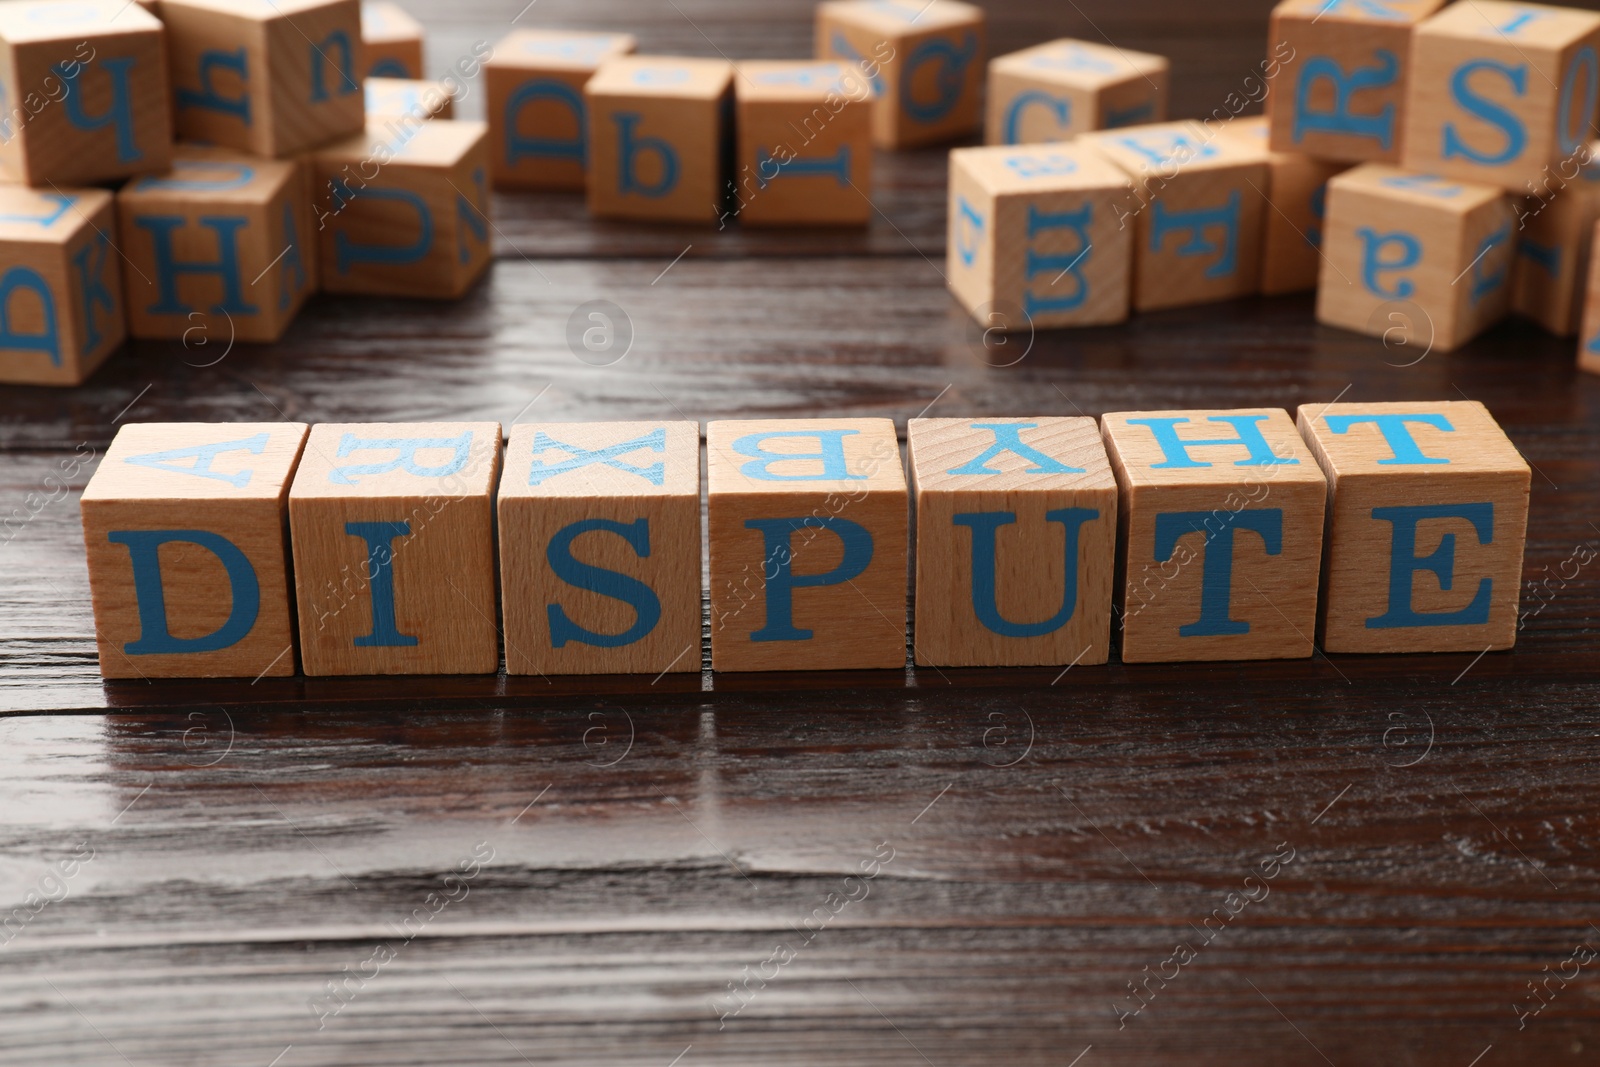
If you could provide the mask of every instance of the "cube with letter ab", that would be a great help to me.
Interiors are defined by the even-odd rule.
[[[83,494],[81,509],[102,675],[109,678],[284,676],[295,672],[285,499],[308,429],[302,424],[126,424],[119,431]]]
[[[558,674],[699,672],[701,665],[701,566],[699,433],[697,424],[678,421],[658,423],[523,424],[512,427],[498,500],[500,565],[508,674]]]
[[[1120,488],[1119,513],[1122,532],[1119,566],[1123,661],[1130,662],[1307,658],[1313,651],[1326,481],[1286,412],[1278,409],[1110,413],[1102,416],[1102,430]]]
[[[1530,484],[1530,468],[1486,409],[1475,401],[1307,405],[1299,409],[1299,427],[1327,475],[1329,487],[1328,553],[1324,570],[1320,632],[1326,652],[1482,651],[1509,648],[1515,641]]]
[[[893,423],[885,418],[710,422],[707,428],[712,665],[718,670],[794,670],[903,667],[906,655],[907,488]]]
[[[363,44],[362,78],[419,79],[424,78],[424,27],[402,7],[387,0],[365,0],[360,7],[361,36]]]
[[[912,419],[908,426],[908,455],[916,497],[915,656],[920,665],[947,666],[1099,664],[1108,659],[1117,516],[1117,485],[1093,418],[1040,418],[1024,420],[962,419]]]
[[[1165,57],[1086,41],[1058,39],[995,58],[989,63],[985,141],[992,146],[1066,141],[1083,132],[1166,121],[1169,62]]]
[[[501,437],[496,423],[420,423],[412,424],[319,424],[312,429],[304,457],[288,496],[302,660],[307,675],[495,673],[499,665],[492,500],[499,472]]]

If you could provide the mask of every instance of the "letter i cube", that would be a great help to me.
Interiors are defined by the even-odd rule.
[[[108,678],[288,676],[294,673],[286,497],[308,429],[301,423],[240,424],[127,424],[120,429],[83,494],[81,507],[101,671]]]
[[[512,427],[498,500],[498,531],[508,674],[565,674],[699,672],[702,641],[699,428],[682,421],[665,423],[522,424]]]
[[[908,494],[893,423],[885,419],[714,421],[707,428],[712,666],[719,671],[903,668],[906,658]]]
[[[1589,145],[1590,160],[1565,160],[1542,191],[1513,202],[1518,238],[1511,283],[1511,310],[1538,323],[1544,329],[1561,337],[1576,333],[1583,310],[1583,289],[1589,269],[1594,225],[1600,218],[1600,164],[1592,160],[1598,145]]]
[[[0,382],[73,386],[85,380],[123,340],[126,332],[120,260],[111,240],[116,230],[111,193],[101,190],[33,190],[22,186],[0,185]]]
[[[1474,652],[1510,648],[1515,642],[1531,469],[1483,405],[1472,401],[1447,402],[1304,405],[1299,408],[1299,427],[1326,474],[1329,493],[1328,552],[1324,573],[1320,633],[1327,652]]]
[[[740,223],[751,225],[866,225],[872,216],[871,84],[857,69],[844,63],[753,61],[739,64],[734,84],[737,109],[738,151],[734,182]]]
[[[1312,655],[1327,482],[1285,410],[1242,409],[1238,410],[1110,413],[1102,416],[1102,430],[1120,491],[1121,542],[1118,579],[1122,626],[1122,659],[1126,662],[1300,658]]]
[[[360,6],[361,37],[363,45],[363,78],[424,79],[424,31],[422,25],[399,5],[383,0],[369,0]]]
[[[1100,664],[1108,659],[1117,518],[1117,487],[1096,422],[1088,417],[1016,420],[912,419],[908,427],[908,453],[916,497],[915,660],[934,667]]]
[[[301,647],[306,675],[427,674],[495,673],[499,665],[492,496],[499,474],[501,437],[496,423],[427,423],[423,424],[321,424],[314,427],[288,497]]]
[[[1316,311],[1318,321],[1385,338],[1387,343],[1412,344],[1417,352],[1453,350],[1500,319],[1508,308],[1515,234],[1509,201],[1497,187],[1404,172],[1385,164],[1368,163],[1329,180],[1323,253]]]
[[[1087,131],[1162,122],[1166,119],[1169,67],[1166,57],[1071,39],[1059,39],[995,58],[989,63],[985,141],[994,146],[1065,141]]]

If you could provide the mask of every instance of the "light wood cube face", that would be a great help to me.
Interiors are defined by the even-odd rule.
[[[873,94],[870,82],[852,65],[832,62],[750,62],[739,64],[734,81],[738,140],[734,179],[734,214],[745,225],[867,225],[872,215],[872,158],[871,127]]]
[[[1511,647],[1515,641],[1531,470],[1486,409],[1477,402],[1304,405],[1299,410],[1299,425],[1329,479],[1329,551],[1323,579],[1321,634],[1327,652],[1480,652]]]
[[[985,141],[992,146],[1062,142],[1088,131],[1163,122],[1166,118],[1170,63],[1165,57],[1117,48],[1086,41],[1059,39],[995,58],[989,63]]]
[[[133,337],[181,339],[188,344],[216,345],[218,353],[232,340],[268,342],[278,339],[314,288],[315,247],[303,173],[296,162],[259,159],[228,150],[179,146],[170,173],[136,179],[117,194],[121,246],[129,267],[125,270],[129,332]]]
[[[364,81],[365,107],[369,123],[382,124],[385,120],[408,119],[450,119],[453,115],[453,97],[448,85],[439,81],[373,77]]]
[[[495,188],[585,189],[589,151],[587,110],[583,89],[601,63],[634,52],[635,37],[625,34],[518,29],[500,41],[484,67],[491,140],[492,178]]]
[[[166,170],[172,151],[171,104],[161,22],[141,8],[121,0],[75,0],[71,3],[25,0],[0,5],[0,91],[6,107],[0,121],[0,171],[6,179],[36,185],[68,186],[95,183]]]
[[[1541,5],[1477,0],[1451,5],[1416,27],[1405,115],[1406,130],[1401,160],[1407,169],[1524,191],[1538,186],[1593,138],[1600,81],[1600,14]]]
[[[498,531],[507,671],[511,674],[572,674],[698,672],[701,668],[701,549],[699,431],[695,423],[604,423],[519,425],[512,428],[498,501]]]
[[[313,156],[315,177],[313,213],[319,228],[320,285],[328,292],[455,299],[466,293],[489,266],[491,258],[488,186],[488,132],[485,123],[454,120],[407,120],[374,122],[365,133],[319,151]]]
[[[952,292],[983,325],[1013,329],[1102,324],[1122,321],[1128,315],[1134,230],[1120,222],[1129,187],[1129,177],[1094,151],[1074,144],[957,149],[951,152],[946,275]]]
[[[1510,303],[1513,313],[1532,319],[1549,332],[1566,337],[1577,332],[1583,312],[1585,280],[1588,276],[1594,226],[1600,219],[1600,165],[1590,162],[1580,166],[1576,160],[1536,195],[1512,201],[1518,233]]]
[[[1600,258],[1591,255],[1587,271],[1579,336],[1578,365],[1580,370],[1600,374]],[[1600,236],[1600,222],[1590,233],[1590,245],[1592,250],[1596,236]]]
[[[714,421],[707,428],[712,666],[719,671],[902,668],[905,662],[908,496],[893,422],[885,419]]]
[[[494,673],[499,667],[492,495],[499,475],[501,437],[496,423],[418,423],[414,424],[323,424],[313,427],[288,497],[302,658],[306,675],[427,674]]]
[[[1276,409],[1110,413],[1102,416],[1102,430],[1120,489],[1121,554],[1119,569],[1123,661],[1128,662],[1302,658],[1313,653],[1326,488],[1325,478],[1286,412]]]
[[[0,345],[0,382],[72,386],[85,380],[122,341],[126,333],[122,279],[117,252],[112,245],[115,223],[111,194],[102,190],[34,190],[19,186],[0,186]]]
[[[289,676],[295,672],[285,499],[308,429],[301,423],[239,424],[128,424],[121,428],[82,496],[82,516],[102,676],[112,678]]]
[[[980,100],[987,54],[986,17],[981,8],[954,0],[825,0],[817,6],[815,58],[853,64],[872,83],[876,100],[873,109],[873,140],[881,148],[911,147],[948,141],[976,131],[982,119]]]
[[[422,79],[426,77],[424,62],[424,30],[422,24],[396,3],[381,2],[363,2],[360,7],[360,18],[363,52],[362,79]]]
[[[1510,204],[1498,188],[1410,173],[1382,164],[1365,164],[1332,178],[1328,184],[1327,215],[1317,307],[1318,321],[1414,347],[1415,352],[1451,351],[1499,320],[1508,309],[1515,231]]]
[[[918,664],[949,667],[1099,664],[1108,660],[1117,517],[1117,487],[1094,419],[1040,417],[1023,420],[913,419],[908,426],[908,448],[917,513],[914,652]]]

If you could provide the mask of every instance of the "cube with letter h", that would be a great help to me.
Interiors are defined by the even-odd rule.
[[[1089,131],[1166,121],[1169,63],[1165,57],[1085,41],[1059,39],[994,58],[989,64],[985,140],[993,146],[1065,141]]]
[[[285,499],[308,429],[302,424],[126,424],[119,431],[83,494],[81,507],[101,671],[108,678],[288,676],[295,672]]]
[[[424,33],[422,25],[399,5],[385,0],[367,0],[361,4],[360,19],[363,53],[362,78],[424,79]]]
[[[302,659],[307,675],[494,673],[499,666],[492,497],[499,472],[501,440],[497,423],[423,423],[415,424],[322,424],[314,427],[288,496]]]
[[[701,665],[701,570],[699,426],[680,422],[516,425],[512,428],[498,501],[500,561],[507,673],[558,674],[699,672]]]
[[[707,426],[712,656],[715,670],[805,670],[903,667],[906,656],[907,489],[893,423],[885,419],[714,421]]]
[[[1446,402],[1303,405],[1298,422],[1329,482],[1328,553],[1324,572],[1320,631],[1326,652],[1484,651],[1511,647],[1515,641],[1531,469],[1483,405],[1467,401]]]
[[[1102,430],[1119,485],[1122,538],[1119,575],[1124,662],[1298,658],[1313,654],[1326,482],[1285,411],[1274,409],[1110,413],[1102,416]]]
[[[834,62],[749,61],[739,64],[734,82],[738,147],[733,183],[739,221],[753,225],[866,225],[872,214],[871,82],[852,65]]]

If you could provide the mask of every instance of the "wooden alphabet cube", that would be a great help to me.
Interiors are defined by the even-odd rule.
[[[512,428],[498,500],[498,529],[507,673],[512,674],[562,674],[698,672],[701,668],[701,550],[699,430],[695,423],[653,423],[520,424]]]
[[[410,424],[321,424],[314,427],[288,497],[302,658],[306,675],[495,673],[499,665],[499,634],[497,630],[493,496],[500,466],[501,432],[497,423],[418,423]]]
[[[906,659],[907,491],[893,422],[882,418],[710,422],[707,429],[712,666],[719,671],[903,668]]]
[[[1119,224],[1134,228],[1133,308],[1142,311],[1223,300],[1253,293],[1258,287],[1268,179],[1267,164],[1260,149],[1206,133],[1203,127],[1187,123],[1170,123],[1083,135],[1080,141],[1101,151],[1129,176],[1131,185],[1117,211]]]
[[[22,186],[0,185],[0,382],[71,386],[81,383],[120,345],[126,334],[121,265],[113,243],[116,226],[111,194],[103,190],[33,190]]]
[[[370,125],[366,133],[318,151],[313,156],[321,286],[331,292],[453,299],[465,294],[491,262],[487,177],[489,162],[487,126],[483,123],[443,119],[419,121],[409,117]]]
[[[424,27],[399,5],[385,0],[366,0],[360,6],[360,22],[363,47],[363,79],[379,78],[392,79],[422,79],[426,77],[424,62]]]
[[[1129,179],[1097,151],[1078,145],[1027,145],[955,149],[950,154],[947,262],[948,286],[970,313],[984,325],[1015,329],[1113,323],[1125,320],[1129,309],[1134,228],[1120,224]]]
[[[1583,310],[1583,288],[1589,270],[1594,226],[1600,219],[1600,165],[1593,158],[1600,145],[1590,145],[1591,160],[1580,164],[1576,159],[1562,164],[1562,174],[1553,176],[1549,184],[1537,194],[1512,200],[1518,234],[1516,254],[1511,281],[1510,311],[1534,321],[1553,334],[1567,337],[1578,331]]]
[[[308,431],[305,423],[127,424],[120,429],[83,494],[81,507],[101,672],[106,678],[289,676],[295,672],[286,497]]]
[[[364,81],[365,107],[369,124],[381,124],[386,120],[410,118],[416,120],[437,118],[450,119],[453,115],[453,96],[448,85],[439,81],[371,77]]]
[[[127,0],[16,0],[0,4],[0,171],[6,179],[34,185],[74,186],[101,182],[167,169],[173,139],[167,65],[161,21]]]
[[[633,52],[636,43],[632,35],[519,29],[502,39],[484,65],[491,144],[492,183],[496,188],[585,189],[590,140],[584,86],[605,61]]]
[[[287,157],[363,130],[361,11],[358,0],[162,0],[162,21],[166,24],[178,137],[184,140],[229,147],[268,157]]]
[[[1531,470],[1483,405],[1468,401],[1302,405],[1298,425],[1328,478],[1328,549],[1323,576],[1320,635],[1327,652],[1478,652],[1511,647],[1515,642]]]
[[[735,213],[745,225],[867,225],[873,213],[871,123],[873,94],[870,82],[853,66],[841,63],[752,61],[739,64],[734,82],[738,146],[734,179]]]
[[[873,106],[873,141],[881,148],[900,148],[945,142],[976,131],[983,117],[980,102],[986,59],[986,16],[982,8],[955,0],[824,0],[816,9],[815,54],[817,59],[841,61],[855,65],[871,82],[877,99]]]
[[[1531,189],[1594,138],[1597,97],[1600,87],[1600,14],[1559,7],[1485,0],[1449,5],[1416,27],[1408,86],[1401,162],[1405,169],[1524,191]]]
[[[1384,164],[1363,164],[1328,181],[1325,235],[1316,311],[1318,321],[1416,347],[1417,352],[1453,350],[1503,317],[1508,307],[1515,233],[1509,201],[1496,187],[1409,173]]]
[[[179,145],[169,173],[138,178],[117,193],[117,212],[125,271],[129,332],[133,337],[177,339],[226,347],[231,340],[267,342],[279,339],[315,286],[315,237],[300,163],[251,157],[230,150]]]
[[[995,146],[1066,141],[1083,132],[1166,121],[1170,62],[1165,57],[1090,42],[1063,38],[1001,56],[989,61],[985,142]]]
[[[1278,409],[1112,413],[1102,416],[1102,429],[1120,490],[1119,604],[1122,622],[1122,659],[1126,662],[1300,658],[1313,654],[1326,482],[1286,412]]]
[[[1580,370],[1600,374],[1600,258],[1591,255],[1586,276],[1583,311],[1579,337],[1578,366]],[[1592,250],[1596,238],[1600,236],[1600,222],[1591,230],[1590,243]]]
[[[596,216],[671,221],[711,221],[721,216],[730,110],[732,65],[720,60],[648,56],[622,56],[605,61],[584,86],[588,127],[589,171],[587,185],[589,211]]]
[[[1026,419],[912,419],[908,427],[908,455],[916,497],[915,656],[919,665],[950,666],[1097,665],[1108,661],[1117,525],[1117,489],[1095,419],[1041,417]]]

